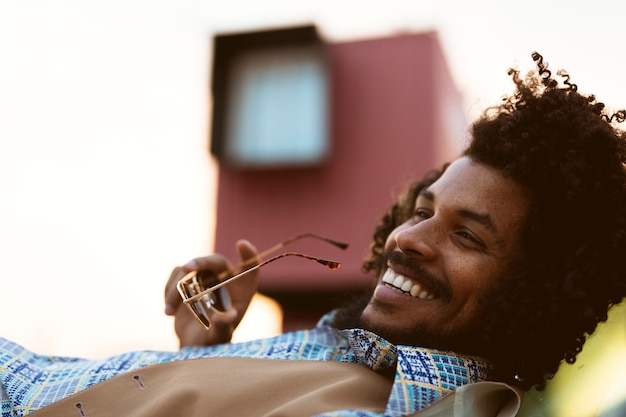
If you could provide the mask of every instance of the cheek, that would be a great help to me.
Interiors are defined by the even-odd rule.
[[[463,256],[461,253],[454,256],[449,257],[446,263],[446,275],[452,280],[457,288],[458,292],[468,295],[468,299],[473,294],[481,293],[489,287],[494,274],[493,267],[490,262],[485,262],[478,258],[471,256]]]
[[[456,263],[453,268],[448,270],[448,276],[455,277],[456,294],[462,302],[472,309],[476,308],[486,300],[490,298],[499,278],[497,271],[493,266],[485,262],[473,262],[469,261],[464,263],[460,262]]]

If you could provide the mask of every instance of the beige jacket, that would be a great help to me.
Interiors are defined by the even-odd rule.
[[[384,413],[392,384],[391,380],[361,365],[347,363],[312,361],[294,361],[244,358],[206,358],[154,365],[119,375],[30,414],[34,417],[171,417],[175,416],[194,417],[227,417],[231,416],[288,417],[309,416],[334,410],[358,409]],[[443,416],[458,417],[514,417],[521,404],[521,393],[502,383],[483,382],[464,386],[427,408],[411,416],[420,417]]]

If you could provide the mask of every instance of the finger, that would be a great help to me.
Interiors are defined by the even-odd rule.
[[[258,251],[254,245],[250,242],[246,240],[242,239],[242,240],[237,241],[236,246],[238,252],[241,258],[244,262],[257,257]],[[258,262],[258,258],[256,261]]]
[[[234,323],[238,317],[238,313],[236,309],[231,307],[227,310],[211,317],[211,321],[213,329],[211,330],[217,329],[221,329],[232,328]]]
[[[230,341],[238,319],[239,314],[236,309],[232,308],[224,312],[211,318],[212,325],[209,334],[211,344],[222,343],[226,343]]]
[[[235,324],[237,324],[245,313],[252,298],[257,289],[259,273],[258,268],[248,273],[237,282],[233,283],[229,288],[231,295],[233,307],[239,310],[240,316]],[[259,263],[258,252],[255,246],[246,240],[240,240],[235,244],[243,263],[247,265],[245,269],[248,270]]]
[[[177,289],[178,282],[188,273],[194,271],[212,271],[218,273],[230,267],[226,259],[220,255],[216,254],[193,259],[182,266],[174,268],[166,285],[165,290],[165,315],[174,315],[178,307],[182,301]]]
[[[196,258],[188,262],[180,268],[186,273],[193,271],[209,270],[218,273],[229,268],[230,266],[227,260],[222,255],[217,254]]]
[[[165,298],[165,315],[174,315],[178,307],[182,300],[178,292],[176,287],[178,282],[186,273],[180,267],[176,267],[172,271],[168,280],[165,287],[164,300]]]

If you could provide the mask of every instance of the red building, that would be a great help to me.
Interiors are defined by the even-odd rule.
[[[371,285],[375,278],[361,273],[361,262],[367,252],[374,229],[386,209],[409,181],[455,157],[465,136],[465,123],[461,98],[453,83],[436,34],[430,32],[339,43],[321,42],[328,84],[326,129],[328,148],[323,158],[316,162],[303,165],[282,164],[256,167],[219,163],[215,249],[235,261],[234,242],[241,238],[249,239],[261,250],[294,235],[311,232],[347,242],[351,245],[344,251],[312,239],[305,239],[284,249],[341,261],[342,267],[333,271],[302,259],[283,259],[262,269],[260,291],[278,300],[285,310],[286,330],[310,324],[329,308],[331,300],[344,293]],[[222,154],[217,151],[226,139],[215,128],[223,128],[222,120],[229,108],[219,98],[225,94],[224,74],[233,69],[223,63],[224,55],[220,53],[219,42],[230,39],[228,35],[216,40],[213,87],[214,103],[212,145],[219,162]],[[238,47],[245,51],[245,39],[272,39],[271,35],[289,35],[290,32],[272,31],[245,35]]]

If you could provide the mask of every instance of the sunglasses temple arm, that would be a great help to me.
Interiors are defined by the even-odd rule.
[[[257,264],[250,268],[228,278],[193,296],[188,298],[183,301],[185,303],[193,302],[210,293],[245,275],[258,269],[270,263],[288,256],[299,256],[314,261],[332,269],[337,269],[342,265],[338,262],[332,261],[320,258],[311,257],[296,253],[291,252],[281,254]]]
[[[241,272],[226,279],[195,295],[184,300],[184,303],[188,303],[193,302],[212,292],[247,274],[258,269],[263,266],[279,258],[272,258],[267,260]]]
[[[228,277],[238,271],[241,271],[230,278],[218,284],[217,288],[221,287],[223,283],[230,282],[230,280],[236,277],[241,273],[245,273],[253,269],[245,269],[257,262],[264,257],[280,249],[286,245],[286,242],[281,242],[259,253],[255,256],[247,259],[235,266],[227,269],[223,271],[217,275],[217,279],[221,281],[225,278]]]
[[[346,243],[310,233],[306,233],[304,234],[298,235],[277,244],[259,253],[254,257],[247,259],[235,266],[223,271],[217,275],[217,280],[222,280],[227,277],[234,274],[238,271],[242,272],[259,260],[295,241],[308,237],[313,237],[330,243],[343,250],[347,248],[349,244]]]

